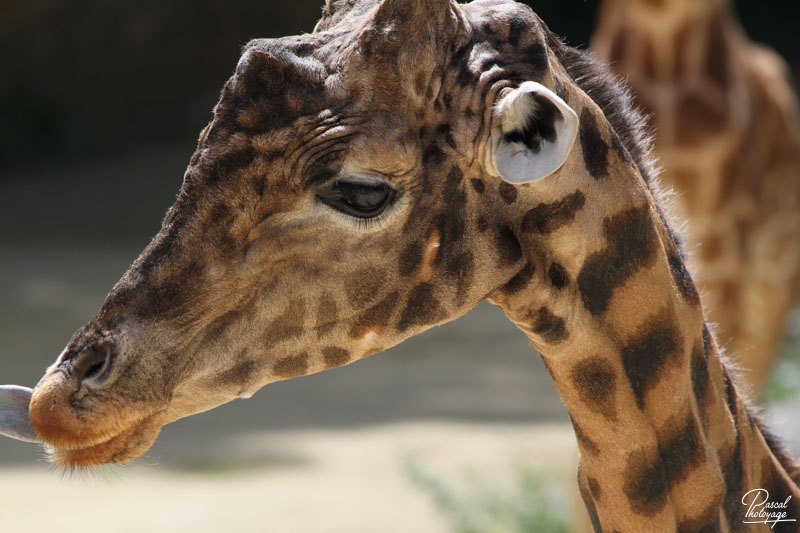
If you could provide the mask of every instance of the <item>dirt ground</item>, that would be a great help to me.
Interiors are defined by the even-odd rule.
[[[408,464],[415,464],[457,488],[477,481],[494,489],[513,486],[515,474],[522,468],[543,469],[561,481],[567,477],[576,447],[569,427],[562,425],[489,425],[434,421],[423,423],[402,423],[358,429],[308,430],[238,434],[228,438],[215,463],[187,463],[181,466],[159,465],[152,455],[134,466],[83,477],[63,477],[40,466],[0,469],[0,514],[3,532],[41,531],[131,533],[160,531],[196,533],[261,531],[337,533],[383,532],[445,533],[452,527],[428,493],[412,482]]]

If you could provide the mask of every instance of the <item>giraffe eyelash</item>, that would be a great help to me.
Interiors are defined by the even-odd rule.
[[[354,225],[356,230],[363,232],[369,232],[381,229],[386,226],[387,217],[394,211],[400,195],[395,187],[383,179],[368,178],[355,175],[337,178],[329,181],[318,188],[316,192],[316,200],[335,212],[337,216],[345,218],[348,224]]]
[[[341,221],[347,227],[360,233],[372,233],[386,229],[396,217],[403,209],[407,203],[403,197],[398,194],[393,203],[384,212],[377,216],[372,218],[360,218],[351,216],[329,207],[328,210],[334,213],[337,219]]]

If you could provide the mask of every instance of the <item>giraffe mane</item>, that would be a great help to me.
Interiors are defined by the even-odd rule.
[[[613,74],[606,63],[594,57],[592,53],[580,50],[567,45],[541,22],[547,36],[549,45],[570,77],[601,109],[639,169],[643,178],[648,185],[654,181],[658,174],[655,157],[653,153],[653,136],[648,130],[646,118],[635,108],[632,95],[620,78]]]
[[[751,418],[758,428],[765,440],[769,448],[790,477],[796,484],[800,485],[800,464],[790,453],[782,439],[777,436],[766,423],[762,417],[758,408],[748,405],[748,411]]]

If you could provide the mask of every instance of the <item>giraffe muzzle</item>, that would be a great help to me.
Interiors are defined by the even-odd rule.
[[[132,401],[127,395],[130,386],[120,374],[118,364],[122,359],[121,353],[122,335],[83,331],[78,333],[58,359],[48,370],[33,391],[29,408],[30,424],[37,438],[48,445],[51,458],[56,462],[71,467],[81,467],[95,464],[123,462],[139,455],[151,445],[163,424],[159,415],[165,406],[159,401]]]

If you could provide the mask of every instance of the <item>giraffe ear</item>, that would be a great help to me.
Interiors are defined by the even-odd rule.
[[[557,95],[539,83],[528,81],[505,95],[496,103],[494,112],[499,125],[493,128],[490,150],[487,155],[487,169],[492,173],[513,184],[527,183],[551,175],[563,165],[574,143],[577,134],[579,121],[576,113]]]

